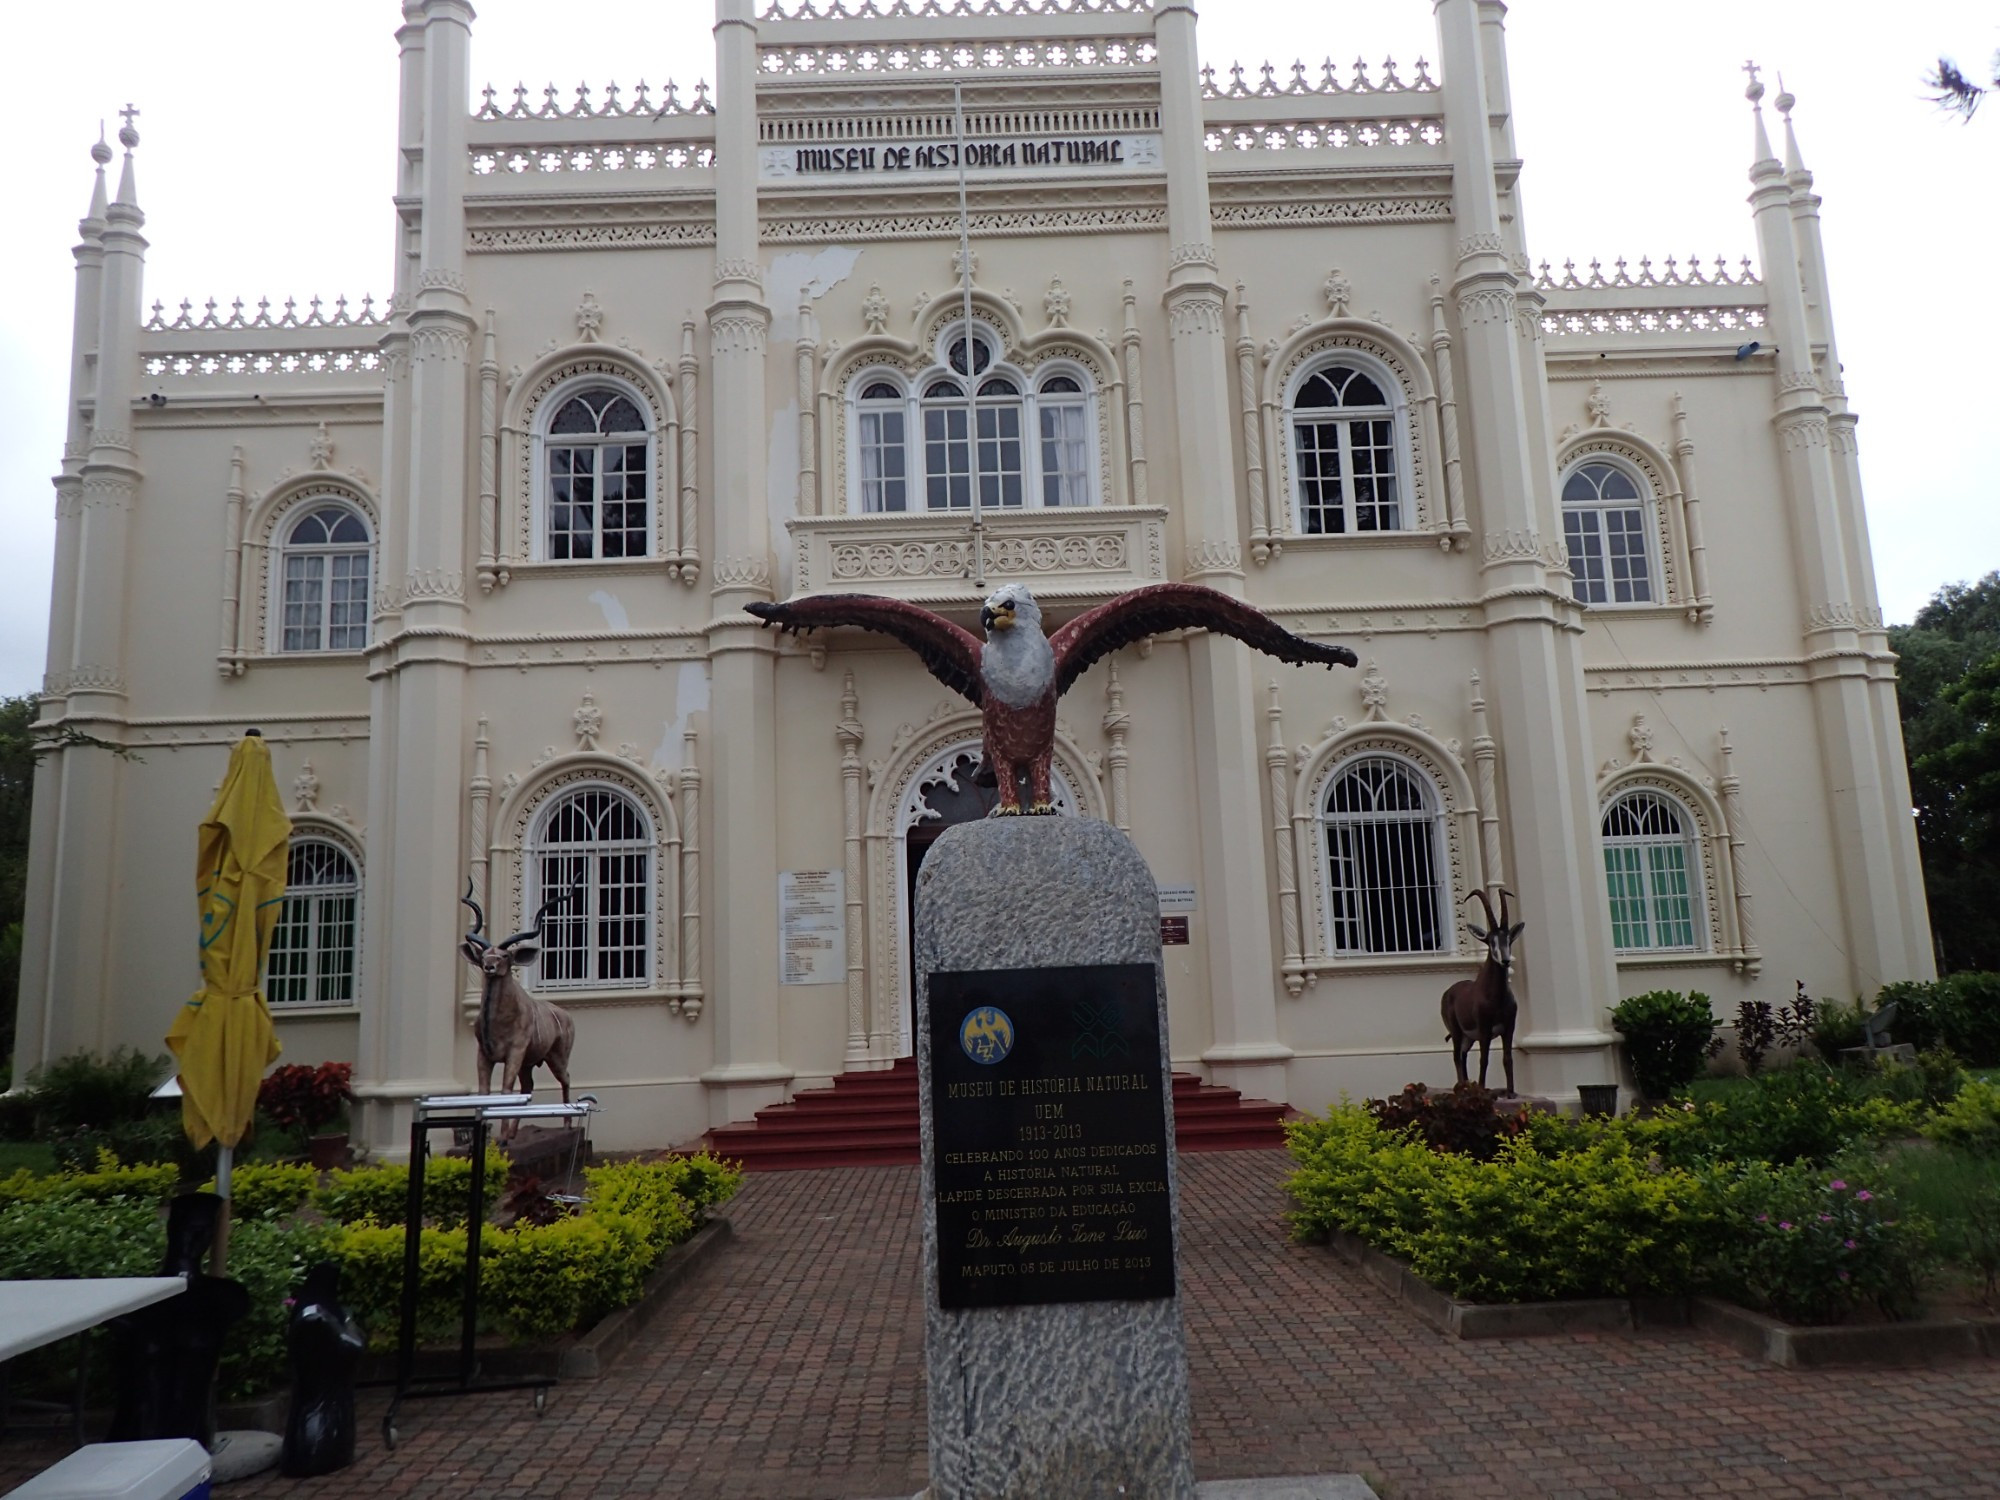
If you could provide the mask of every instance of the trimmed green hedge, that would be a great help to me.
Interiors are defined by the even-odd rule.
[[[225,1400],[272,1390],[284,1377],[285,1301],[313,1261],[330,1258],[341,1263],[343,1295],[378,1347],[394,1343],[400,1310],[408,1168],[390,1165],[335,1173],[317,1190],[309,1167],[249,1166],[236,1169],[229,1272],[250,1291],[253,1312],[228,1337],[219,1390]],[[739,1170],[706,1154],[588,1168],[588,1197],[579,1210],[546,1225],[489,1226],[482,1234],[482,1328],[520,1339],[547,1339],[585,1326],[640,1297],[645,1279],[669,1248],[690,1236],[712,1206],[728,1200],[743,1181]],[[97,1172],[36,1177],[24,1172],[0,1181],[0,1279],[52,1279],[155,1274],[165,1251],[162,1202],[176,1184],[175,1166],[122,1167],[105,1160]],[[465,1223],[472,1165],[445,1157],[426,1165],[425,1201],[430,1219],[420,1233],[419,1332],[426,1340],[455,1338],[467,1241]],[[486,1162],[489,1209],[497,1205],[507,1170],[497,1151]]]

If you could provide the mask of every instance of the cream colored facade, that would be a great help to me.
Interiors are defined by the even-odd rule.
[[[989,420],[1020,423],[1021,506],[983,509],[984,582],[1027,581],[1055,618],[1149,580],[1192,579],[1247,597],[1297,631],[1357,649],[1359,673],[1292,672],[1213,637],[1167,638],[1095,667],[1064,700],[1057,762],[1067,806],[1127,826],[1189,926],[1166,954],[1176,1062],[1300,1106],[1450,1077],[1437,996],[1477,958],[1460,919],[1475,889],[1516,893],[1521,1086],[1560,1098],[1617,1074],[1607,1007],[1649,987],[1705,989],[1724,1015],[1746,996],[1847,995],[1932,970],[1903,755],[1811,190],[1785,115],[1781,158],[1756,104],[1750,210],[1761,267],[1531,268],[1497,0],[1436,0],[1438,65],[1336,78],[1330,69],[1209,77],[1183,0],[1041,0],[753,15],[749,0],[717,0],[715,95],[472,99],[465,0],[404,5],[394,293],[385,308],[144,311],[133,152],[83,224],[44,722],[133,747],[135,760],[80,744],[46,753],[37,782],[18,1062],[157,1037],[196,976],[158,962],[189,943],[192,830],[244,725],[267,735],[301,828],[358,887],[353,982],[275,1006],[288,1057],[355,1062],[364,1139],[393,1152],[413,1095],[472,1083],[471,972],[456,951],[469,877],[503,932],[530,925],[540,888],[592,871],[586,971],[548,990],[576,1015],[575,1081],[604,1100],[603,1145],[679,1143],[839,1072],[908,1054],[906,839],[977,735],[975,714],[880,637],[778,638],[742,613],[745,602],[833,588],[895,594],[970,618],[978,596],[967,511],[927,509],[921,470],[947,480],[950,400],[926,396],[963,325],[952,82],[963,81],[976,370],[1014,383]],[[560,512],[556,472],[583,462],[644,498],[643,511]],[[621,444],[551,430],[576,395],[628,401]],[[1315,380],[1359,374],[1375,415],[1331,420]],[[1579,605],[1569,571],[1586,538],[1607,595]],[[1405,799],[1351,819],[1361,768]],[[302,522],[358,519],[363,562]],[[585,814],[606,816],[581,864],[557,865]],[[1396,474],[1392,508],[1360,486],[1367,462]],[[886,505],[897,420],[906,510]],[[1623,501],[1564,502],[1584,473]],[[817,913],[781,903],[781,886],[820,892]]]

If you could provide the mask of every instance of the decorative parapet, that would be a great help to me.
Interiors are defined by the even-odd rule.
[[[1360,119],[1332,119],[1320,118],[1226,122],[1208,117],[1203,142],[1210,153],[1370,149],[1383,146],[1443,148],[1444,128],[1439,118],[1371,117]]]
[[[1013,580],[1029,583],[1043,598],[1102,598],[1167,577],[1164,538],[1166,508],[1134,505],[984,512],[984,573],[988,589]],[[970,517],[963,511],[856,516],[850,515],[793,517],[786,522],[794,543],[794,593],[853,592],[932,602],[972,602],[983,592],[972,584]]]
[[[609,142],[580,142],[549,146],[475,144],[468,150],[472,175],[483,177],[534,174],[634,171],[655,172],[713,168],[716,154],[711,144],[692,142],[654,142],[622,140]]]
[[[1150,37],[1091,36],[1032,39],[952,40],[941,36],[938,40],[886,41],[879,44],[799,43],[758,47],[759,71],[764,75],[838,79],[855,75],[956,77],[968,74],[1007,74],[1150,69],[1157,65],[1158,49]]]
[[[234,298],[228,316],[218,316],[216,298],[207,299],[202,317],[195,318],[191,299],[181,300],[177,317],[167,321],[163,303],[156,300],[142,328],[150,332],[193,331],[217,329],[336,327],[382,327],[388,324],[391,314],[386,304],[378,313],[372,296],[363,296],[357,309],[350,310],[348,298],[337,296],[329,313],[322,298],[316,296],[308,299],[307,311],[301,315],[295,298],[285,298],[282,311],[274,316],[269,298],[259,298],[256,314],[246,317],[244,298]]]
[[[1261,65],[1261,80],[1254,86],[1246,83],[1242,64],[1233,62],[1227,70],[1231,79],[1226,85],[1218,84],[1214,67],[1205,65],[1201,70],[1202,98],[1210,99],[1280,98],[1307,95],[1360,94],[1440,91],[1440,84],[1429,76],[1427,60],[1419,56],[1412,79],[1406,82],[1399,75],[1394,58],[1384,59],[1382,79],[1371,81],[1366,60],[1356,57],[1350,82],[1343,85],[1329,56],[1324,62],[1317,77],[1309,80],[1305,62],[1293,62],[1289,82],[1279,85],[1274,65],[1267,61]]]
[[[344,347],[329,347],[322,343],[296,348],[204,349],[142,348],[139,359],[144,374],[155,377],[173,376],[198,378],[240,375],[282,375],[367,374],[378,378],[386,365],[382,353],[372,342]]]
[[[1549,261],[1542,261],[1533,284],[1541,290],[1583,290],[1640,287],[1761,286],[1761,281],[1747,256],[1740,258],[1741,271],[1732,275],[1724,256],[1714,257],[1714,271],[1704,274],[1701,257],[1689,257],[1684,271],[1676,257],[1670,255],[1664,258],[1665,272],[1655,272],[1651,257],[1640,257],[1638,276],[1631,275],[1625,257],[1614,258],[1614,273],[1607,277],[1599,260],[1590,260],[1588,277],[1579,277],[1574,260],[1565,260],[1561,277],[1553,275]]]
[[[554,83],[546,86],[540,106],[530,107],[527,85],[516,83],[512,104],[503,110],[497,102],[496,90],[489,84],[483,91],[483,106],[471,116],[475,121],[634,118],[655,120],[675,115],[713,115],[714,107],[706,80],[699,81],[690,100],[681,100],[676,83],[670,79],[656,104],[642,78],[628,99],[621,99],[622,88],[614,82],[605,85],[602,105],[593,101],[589,84],[578,84],[573,102],[564,108]]]
[[[908,0],[862,0],[857,6],[844,0],[826,0],[817,6],[813,0],[773,0],[757,15],[760,23],[815,20],[956,19],[976,16],[1025,17],[1124,15],[1150,21],[1152,0],[979,0],[921,0],[914,5]]]

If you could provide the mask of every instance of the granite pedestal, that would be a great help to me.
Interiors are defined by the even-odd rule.
[[[1135,1300],[1035,1301],[1020,1305],[947,1307],[941,1303],[937,1189],[939,1145],[933,1106],[934,1057],[928,1006],[931,975],[1136,964],[1151,966],[1157,1055],[1120,1054],[1117,1067],[1130,1069],[1132,1111],[1165,1110],[1164,1146],[1150,1172],[1164,1173],[1167,1210],[1160,1227],[1176,1244],[1147,1246],[1156,1254],[1178,1253],[1177,1195],[1157,897],[1150,871],[1130,840],[1105,822],[1066,817],[1020,817],[961,824],[942,835],[926,857],[916,892],[917,1039],[923,1150],[922,1224],[928,1372],[931,1500],[1095,1500],[1194,1500],[1186,1350],[1178,1293]],[[1061,1150],[1087,1162],[1099,1154],[1086,1134]],[[1089,1073],[1093,1031],[1064,1045],[1084,1047],[1076,1073]],[[948,1041],[975,1051],[990,1040],[970,1032]],[[1066,1232],[1054,1256],[1079,1256]],[[1004,1045],[1014,1046],[1013,1022],[1005,1022]],[[1038,1162],[1055,1154],[1036,1148],[1025,1154]],[[952,1274],[966,1251],[954,1244]],[[1080,1270],[1099,1262],[1071,1259]]]

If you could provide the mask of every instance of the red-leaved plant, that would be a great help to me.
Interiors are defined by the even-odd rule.
[[[261,1082],[257,1107],[285,1129],[304,1128],[309,1134],[342,1119],[351,1098],[351,1065],[343,1062],[327,1062],[315,1067],[304,1065],[280,1066]]]

